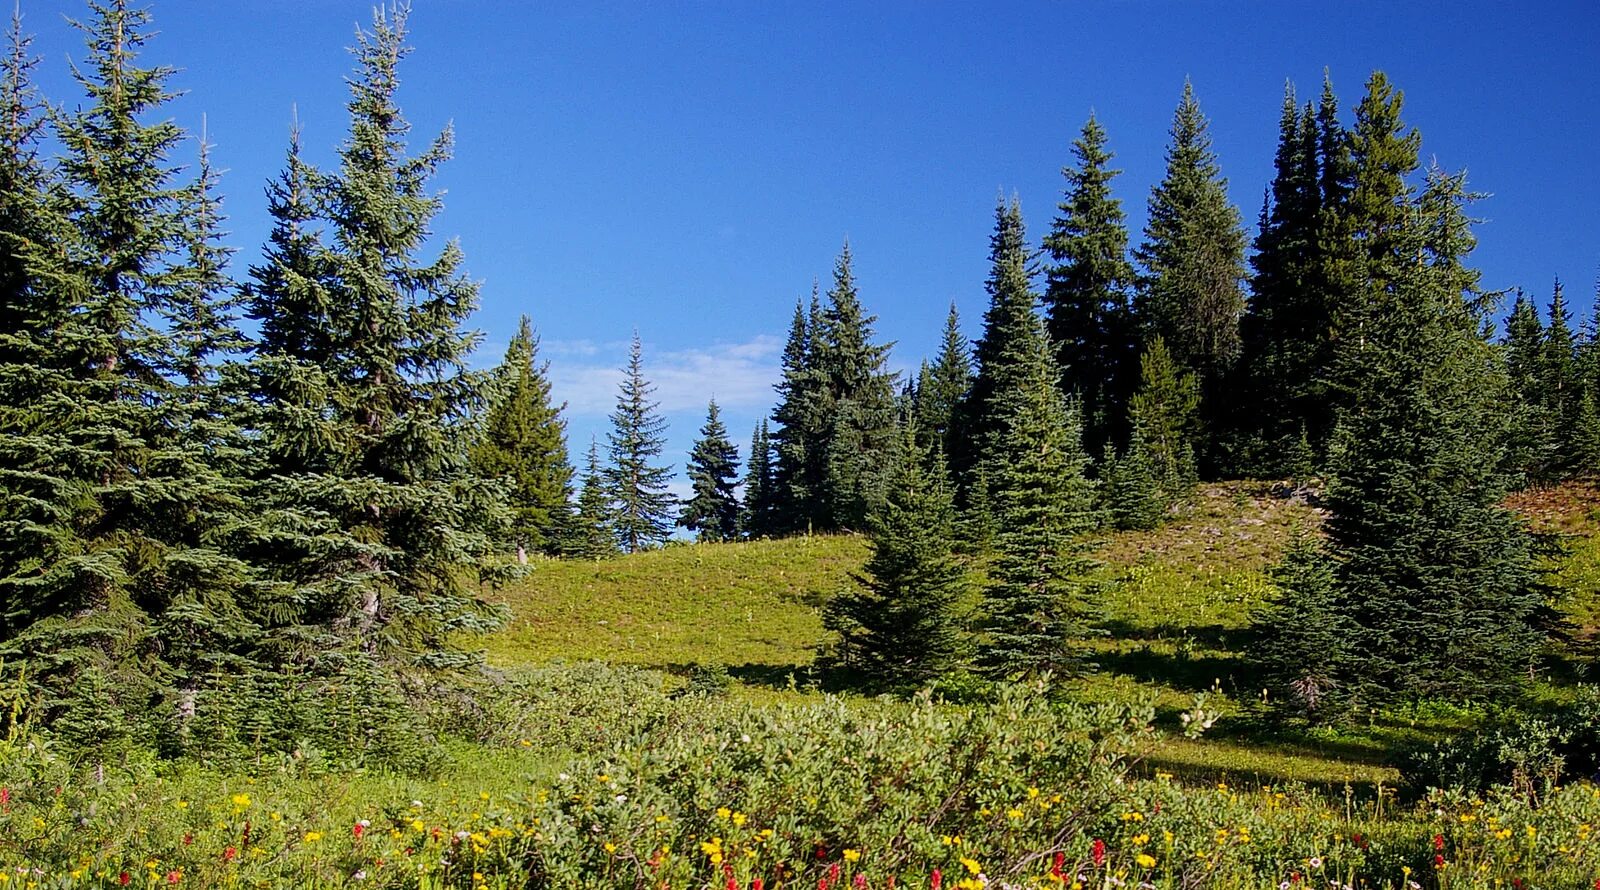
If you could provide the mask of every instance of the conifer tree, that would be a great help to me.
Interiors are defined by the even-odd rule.
[[[729,439],[716,402],[709,402],[707,419],[689,456],[687,472],[693,492],[677,521],[678,525],[698,533],[698,540],[718,542],[736,540],[740,535],[740,506],[735,491],[738,475],[738,450]]]
[[[1515,685],[1531,664],[1538,638],[1531,623],[1541,602],[1533,583],[1527,533],[1502,505],[1500,399],[1505,387],[1495,352],[1481,339],[1482,321],[1474,274],[1463,264],[1472,245],[1464,205],[1470,198],[1458,177],[1434,175],[1424,199],[1401,206],[1393,226],[1377,225],[1374,235],[1390,242],[1390,252],[1367,254],[1372,274],[1365,282],[1362,338],[1343,343],[1362,360],[1349,362],[1352,398],[1337,439],[1328,494],[1328,553],[1332,557],[1339,608],[1353,625],[1347,689],[1368,702],[1445,695],[1480,699]]]
[[[912,687],[932,680],[956,667],[963,652],[956,611],[966,581],[965,572],[951,549],[954,513],[951,491],[938,461],[918,448],[915,431],[908,426],[903,430],[892,457],[893,466],[884,503],[874,513],[867,532],[871,553],[861,573],[855,576],[856,587],[830,601],[824,612],[824,626],[839,635],[838,654],[842,665],[860,673],[870,684],[892,688]]]
[[[644,377],[641,342],[636,332],[631,343],[628,363],[620,386],[616,409],[611,416],[612,429],[609,435],[610,465],[605,469],[609,499],[613,505],[612,522],[620,548],[627,553],[635,553],[664,541],[672,529],[675,498],[667,489],[672,467],[653,463],[661,455],[665,441],[665,421],[658,413],[659,404],[650,399],[655,389]]]
[[[1109,520],[1114,527],[1123,530],[1148,530],[1158,527],[1166,515],[1169,504],[1150,461],[1151,451],[1139,431],[1135,429],[1126,454],[1119,458],[1110,444],[1106,446],[1101,468],[1104,484],[1103,495]]]
[[[448,129],[414,155],[407,150],[409,126],[396,103],[399,64],[407,54],[405,11],[377,11],[370,29],[359,31],[347,107],[350,123],[333,172],[316,171],[301,162],[293,144],[285,177],[268,193],[275,223],[264,263],[252,270],[251,314],[263,320],[263,339],[250,373],[256,393],[259,461],[256,496],[268,534],[258,540],[259,555],[274,567],[274,581],[295,587],[294,607],[275,621],[274,642],[281,656],[320,671],[355,664],[451,668],[475,663],[477,655],[460,647],[467,634],[496,626],[501,613],[477,593],[478,584],[497,582],[508,570],[485,558],[509,517],[502,485],[471,472],[468,455],[470,416],[487,400],[489,377],[466,368],[478,335],[463,327],[477,303],[478,286],[461,272],[462,249],[451,240],[431,259],[421,256],[441,200],[427,188],[451,150]],[[266,325],[269,315],[295,311],[307,317]]]
[[[1556,280],[1549,309],[1549,324],[1545,327],[1541,353],[1541,375],[1540,388],[1545,411],[1550,423],[1558,430],[1572,430],[1575,426],[1582,393],[1579,379],[1577,345],[1572,329],[1571,318],[1561,282]],[[1554,476],[1564,476],[1574,470],[1577,459],[1570,436],[1556,442]]]
[[[552,404],[547,363],[538,362],[539,341],[530,320],[525,314],[494,377],[494,394],[469,454],[476,473],[491,479],[509,479],[508,501],[513,515],[510,531],[516,546],[553,555],[560,550],[560,541],[568,523],[574,471],[568,458],[565,436],[566,421],[560,416],[566,405]]]
[[[1275,594],[1270,603],[1251,619],[1253,635],[1248,653],[1270,706],[1282,716],[1304,716],[1320,722],[1337,716],[1344,707],[1352,679],[1353,642],[1358,632],[1346,615],[1339,594],[1333,559],[1310,537],[1298,538],[1270,575]]]
[[[925,453],[931,454],[936,450],[948,455],[952,450],[958,413],[971,387],[973,374],[970,345],[961,333],[956,305],[952,302],[942,334],[940,351],[934,363],[925,366],[918,379],[915,421],[920,447]]]
[[[773,451],[767,421],[763,419],[757,425],[753,434],[745,475],[739,525],[745,537],[753,540],[778,534],[779,530]]]
[[[248,595],[257,573],[230,545],[246,519],[238,482],[238,431],[220,413],[209,362],[213,352],[237,341],[229,328],[213,173],[205,162],[194,184],[179,183],[173,164],[185,134],[165,117],[170,67],[140,67],[137,56],[150,37],[148,13],[113,2],[91,5],[91,19],[74,25],[84,34],[89,56],[74,72],[88,99],[85,108],[55,117],[55,140],[62,152],[55,184],[35,164],[26,43],[18,38],[7,66],[6,176],[7,308],[24,307],[18,329],[6,331],[6,366],[0,372],[0,440],[4,505],[0,509],[0,655],[27,658],[45,719],[73,714],[65,724],[95,734],[114,722],[117,731],[75,739],[100,749],[149,727],[176,739],[187,731],[201,675],[246,653],[260,627]]]
[[[1130,411],[1135,447],[1130,445],[1133,467],[1147,473],[1159,495],[1163,514],[1170,506],[1189,500],[1197,480],[1192,442],[1199,399],[1199,388],[1193,374],[1179,369],[1166,347],[1164,339],[1156,335],[1141,360],[1141,387],[1133,398]]]
[[[1221,426],[1223,387],[1240,353],[1240,318],[1243,311],[1244,249],[1246,241],[1237,209],[1227,199],[1227,180],[1222,177],[1204,116],[1188,82],[1172,125],[1165,177],[1152,192],[1143,243],[1135,253],[1144,269],[1135,309],[1147,328],[1147,337],[1162,336],[1179,366],[1196,374],[1205,395],[1201,425],[1210,437]],[[1196,443],[1198,451],[1209,453],[1209,443]]]
[[[1057,350],[1064,392],[1074,395],[1084,414],[1086,447],[1093,449],[1126,439],[1126,410],[1136,377],[1138,336],[1129,300],[1136,277],[1128,256],[1128,237],[1120,201],[1111,195],[1111,182],[1120,171],[1108,168],[1113,156],[1106,148],[1106,132],[1092,114],[1072,148],[1078,166],[1062,169],[1068,186],[1044,245],[1053,263],[1046,269],[1048,283],[1044,296],[1050,337]]]
[[[779,428],[770,434],[775,453],[774,476],[774,501],[777,510],[773,533],[806,532],[820,524],[819,505],[825,471],[825,453],[826,417],[822,410],[823,400],[821,381],[817,368],[813,338],[821,323],[820,296],[814,283],[809,310],[797,301],[788,337],[782,354],[781,379],[777,385],[778,401],[772,417]]]
[[[835,265],[834,282],[811,338],[813,368],[818,380],[817,402],[812,406],[827,426],[821,447],[824,458],[818,509],[822,529],[860,529],[884,496],[884,470],[878,456],[893,446],[896,424],[894,377],[886,368],[889,345],[873,343],[872,325],[876,318],[865,314],[855,284],[850,248],[846,243]]]
[[[1509,387],[1508,414],[1507,469],[1523,481],[1540,481],[1548,478],[1555,464],[1555,431],[1546,401],[1545,378],[1544,328],[1535,305],[1519,290],[1506,323],[1506,333],[1502,340]]]
[[[38,60],[31,53],[31,37],[22,30],[20,11],[12,19],[7,50],[0,62],[0,365],[20,369],[23,363],[37,358],[38,345],[30,339],[30,331],[43,328],[51,313],[41,302],[46,293],[32,284],[37,270],[29,271],[29,257],[43,251],[48,237],[47,186],[52,175],[39,155],[39,144],[47,122],[45,108],[31,79]]]
[[[1034,335],[1040,323],[1034,307],[1037,298],[1030,284],[1027,249],[1020,203],[1015,197],[997,202],[995,228],[990,240],[990,272],[985,286],[991,300],[984,316],[984,331],[975,348],[976,370],[972,387],[963,411],[956,466],[967,478],[963,484],[969,486],[971,473],[981,467],[990,472],[995,462],[992,458],[1005,434],[1007,406],[1002,403],[1008,394],[1019,391],[1031,370],[1031,350],[1043,334]]]
[[[607,485],[600,463],[597,442],[592,438],[580,484],[572,530],[566,541],[565,555],[587,559],[599,559],[615,555],[619,552],[616,532],[612,524],[614,512],[609,498]]]

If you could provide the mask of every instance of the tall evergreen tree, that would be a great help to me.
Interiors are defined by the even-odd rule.
[[[871,683],[893,688],[927,683],[956,666],[962,655],[963,642],[956,614],[966,580],[964,570],[951,550],[954,516],[952,495],[939,462],[917,445],[915,430],[906,426],[892,455],[893,468],[884,503],[875,511],[867,533],[871,552],[861,574],[855,576],[856,587],[830,601],[824,611],[824,626],[840,635],[839,658],[844,666],[861,673]]]
[[[915,420],[921,450],[931,455],[935,450],[948,455],[954,448],[955,427],[959,410],[971,387],[973,374],[970,344],[961,333],[956,305],[952,302],[942,334],[939,354],[933,364],[924,366],[918,380]]]
[[[820,296],[814,284],[809,308],[797,301],[789,333],[782,356],[780,381],[777,385],[778,401],[772,417],[779,429],[771,433],[775,454],[774,479],[774,500],[777,512],[772,531],[776,533],[806,532],[820,524],[819,507],[825,469],[826,415],[821,411],[823,400],[813,341],[821,322]]]
[[[1172,505],[1189,500],[1197,480],[1193,443],[1200,389],[1192,373],[1180,369],[1165,346],[1164,339],[1157,334],[1141,359],[1141,385],[1130,406],[1131,425],[1137,449],[1130,445],[1130,452],[1136,453],[1135,465],[1145,468],[1160,496],[1163,512]]]
[[[767,421],[763,419],[757,425],[753,434],[745,475],[739,525],[744,535],[753,540],[774,535],[780,532],[773,450]]]
[[[1003,199],[997,203],[995,228],[990,240],[990,272],[985,286],[991,300],[984,316],[984,331],[975,348],[976,372],[963,413],[956,464],[963,476],[963,486],[971,486],[971,475],[978,468],[992,469],[992,457],[1004,437],[1008,407],[1003,403],[1008,394],[1021,390],[1031,370],[1031,350],[1036,344],[1035,329],[1041,324],[1034,308],[1037,297],[1030,284],[1027,247],[1020,203],[1014,196],[1009,202]]]
[[[605,477],[600,464],[597,442],[592,438],[580,484],[572,530],[566,541],[565,555],[588,559],[600,559],[618,554],[617,535],[612,523],[614,513]]]
[[[990,449],[987,465],[999,531],[984,597],[986,632],[980,660],[996,676],[1068,671],[1082,667],[1082,657],[1072,650],[1072,640],[1085,634],[1091,613],[1081,578],[1090,566],[1082,536],[1096,525],[1094,492],[1084,473],[1089,462],[1081,447],[1081,429],[1076,410],[1066,406],[1057,386],[1054,360],[1040,320],[1033,318],[1013,347],[1015,385],[998,394],[1000,434]]]
[[[850,250],[847,242],[835,265],[834,282],[827,294],[827,302],[812,333],[813,364],[819,385],[813,410],[825,419],[826,431],[822,446],[825,459],[818,507],[823,529],[860,529],[884,496],[884,470],[878,457],[893,445],[896,423],[893,374],[885,369],[890,345],[873,343],[872,325],[876,318],[865,314],[856,288]]]
[[[1225,385],[1241,349],[1239,327],[1244,307],[1243,289],[1245,236],[1237,209],[1228,200],[1226,179],[1222,177],[1205,118],[1187,81],[1172,127],[1165,177],[1151,193],[1143,243],[1135,252],[1144,270],[1136,306],[1150,336],[1163,336],[1180,366],[1197,374],[1204,396],[1201,419],[1208,440],[1198,450],[1210,453],[1209,438],[1220,428]]]
[[[707,419],[689,456],[687,472],[693,492],[677,521],[678,525],[698,533],[699,540],[716,542],[735,540],[740,536],[740,505],[735,492],[738,469],[738,450],[729,439],[716,402],[709,402]]]
[[[13,16],[6,53],[0,61],[0,364],[19,367],[35,357],[37,346],[30,341],[30,332],[45,325],[51,313],[41,303],[45,292],[32,284],[38,270],[29,270],[29,256],[42,252],[49,237],[46,203],[50,172],[39,156],[39,144],[48,119],[32,79],[38,59],[31,52],[31,37],[22,30],[20,12]]]
[[[1555,464],[1555,433],[1545,398],[1544,380],[1545,360],[1544,350],[1545,332],[1537,307],[1519,290],[1506,323],[1506,332],[1502,340],[1509,387],[1508,414],[1507,468],[1522,481],[1539,481],[1547,478]]]
[[[139,66],[138,55],[150,36],[148,13],[114,2],[91,5],[92,18],[80,24],[89,56],[74,72],[88,99],[83,109],[56,117],[55,140],[62,148],[59,185],[49,183],[35,161],[25,42],[18,40],[7,68],[6,175],[7,307],[25,306],[18,329],[6,331],[7,363],[0,376],[0,443],[4,504],[0,509],[0,655],[27,657],[44,716],[77,741],[104,748],[145,726],[183,736],[202,674],[247,652],[260,626],[251,609],[255,568],[232,551],[232,538],[246,521],[237,478],[237,431],[219,415],[209,358],[228,338],[222,267],[227,255],[215,245],[219,221],[208,164],[195,184],[184,184],[172,164],[185,134],[165,116],[171,68]]]
[[[1086,446],[1092,449],[1126,439],[1126,409],[1137,375],[1138,336],[1129,300],[1136,278],[1128,256],[1128,237],[1120,201],[1112,196],[1111,182],[1120,171],[1108,167],[1113,155],[1106,147],[1106,131],[1092,114],[1072,148],[1078,166],[1062,169],[1068,186],[1044,245],[1053,263],[1046,269],[1048,283],[1044,296],[1050,335],[1062,370],[1064,391],[1076,397],[1084,415]]]
[[[538,362],[539,339],[525,314],[494,377],[494,394],[469,454],[474,471],[488,478],[510,480],[509,502],[513,515],[510,531],[516,546],[550,554],[558,553],[570,519],[569,513],[574,471],[568,457],[565,435],[564,404],[552,404],[547,363]]]
[[[667,489],[672,467],[653,463],[661,455],[665,440],[665,421],[658,413],[659,404],[650,399],[655,388],[644,378],[640,340],[636,332],[631,343],[628,363],[620,386],[616,409],[611,416],[612,429],[609,435],[610,464],[604,471],[613,508],[612,523],[623,552],[634,553],[665,540],[672,528],[675,499]]]
[[[1541,388],[1547,417],[1557,430],[1570,431],[1575,428],[1582,395],[1577,344],[1572,328],[1572,321],[1561,282],[1556,279],[1549,309],[1549,323],[1545,328],[1542,346]],[[1577,457],[1569,434],[1556,443],[1556,473],[1563,476],[1576,469]]]
[[[352,50],[356,64],[347,105],[350,122],[334,173],[311,170],[291,147],[288,172],[269,194],[275,223],[264,263],[252,270],[251,314],[263,319],[263,339],[251,372],[257,392],[260,460],[257,496],[269,533],[257,542],[279,582],[295,588],[292,609],[276,619],[275,644],[283,656],[320,670],[336,666],[329,654],[357,654],[368,663],[441,668],[472,664],[478,655],[460,648],[465,633],[496,626],[500,612],[476,592],[508,571],[485,558],[508,517],[502,485],[471,472],[468,456],[470,420],[490,392],[487,376],[466,368],[478,335],[463,326],[477,304],[478,286],[461,272],[461,247],[450,240],[434,258],[422,257],[441,199],[428,191],[430,180],[451,152],[451,133],[445,130],[416,155],[407,151],[408,124],[396,103],[399,64],[407,54],[405,12],[378,11]],[[304,323],[265,324],[269,313],[306,312]]]
[[[1334,560],[1310,537],[1298,538],[1270,575],[1276,593],[1269,604],[1252,618],[1254,634],[1249,653],[1270,706],[1283,716],[1306,716],[1316,720],[1338,716],[1346,703],[1347,687],[1352,685],[1352,644],[1358,631],[1348,618],[1340,599]]]

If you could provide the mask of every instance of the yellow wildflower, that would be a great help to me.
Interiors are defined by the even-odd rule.
[[[1156,860],[1151,856],[1145,853],[1141,853],[1136,856],[1136,861],[1138,865],[1144,868],[1153,868],[1156,864]]]
[[[860,850],[850,849],[845,849],[843,852],[843,856],[845,861],[854,863],[859,860],[861,855]]]

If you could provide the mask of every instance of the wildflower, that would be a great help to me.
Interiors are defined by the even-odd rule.
[[[717,818],[724,820],[729,820],[732,815],[732,811],[726,807],[719,807],[716,811]]]
[[[181,870],[175,869],[168,872],[166,876],[166,880],[169,885],[179,883],[182,877],[182,874]]]
[[[857,890],[865,890],[867,883],[865,875],[859,873],[854,876],[853,885]]]
[[[942,874],[939,868],[934,868],[930,876],[930,890],[941,890],[942,884]]]
[[[859,860],[861,855],[859,850],[853,849],[845,849],[843,852],[843,857],[845,861],[853,863]]]
[[[1156,860],[1151,856],[1145,853],[1141,853],[1136,856],[1136,861],[1138,865],[1144,868],[1153,868],[1156,864]]]
[[[367,876],[366,870],[357,870],[352,876],[353,880],[360,881],[365,880]]]
[[[1442,834],[1435,834],[1432,840],[1433,848],[1437,851],[1442,851],[1444,848],[1444,838]],[[1532,832],[1532,826],[1529,826],[1530,836]]]
[[[235,808],[241,810],[248,807],[251,803],[251,799],[248,793],[237,793],[232,796],[231,801]]]
[[[313,843],[320,840],[322,836],[321,832],[311,831],[304,834],[304,842],[309,843]]]
[[[1436,854],[1434,861],[1436,868],[1443,868],[1446,864],[1445,857],[1441,854]]]
[[[223,861],[226,862],[231,861],[237,858],[237,849],[233,846],[229,846],[225,848],[222,857]]]
[[[1020,809],[1012,808],[1013,809],[1008,809],[1006,814],[1008,818],[1014,821],[1022,818],[1023,813]]]
[[[741,812],[734,812],[731,816],[731,820],[736,827],[743,827],[746,823],[748,817]]]
[[[128,886],[131,882],[131,877],[130,873],[124,870],[118,875],[118,882],[119,886]]]
[[[1321,857],[1313,856],[1308,861],[1308,867],[1312,870],[1320,870],[1323,866],[1323,861]]]
[[[370,821],[366,820],[358,820],[352,827],[353,836],[357,839],[361,839],[365,833],[366,829],[370,827]]]
[[[613,853],[617,850],[616,844],[612,842],[607,842],[604,844],[604,848],[608,854]]]
[[[1106,844],[1102,839],[1096,838],[1091,845],[1091,859],[1096,868],[1104,865],[1106,857]]]
[[[963,857],[960,862],[971,874],[976,875],[980,873],[981,869],[981,865],[974,859]]]

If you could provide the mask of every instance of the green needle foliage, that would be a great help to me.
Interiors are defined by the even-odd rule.
[[[956,612],[967,580],[965,570],[951,550],[954,512],[951,489],[937,463],[916,444],[916,432],[908,426],[902,433],[889,480],[888,497],[870,521],[868,536],[872,552],[853,589],[829,601],[824,611],[823,626],[839,635],[836,657],[841,666],[861,676],[867,684],[883,688],[911,688],[931,681],[957,667],[963,655],[964,639]]]
[[[690,453],[687,469],[693,492],[677,521],[678,525],[696,532],[699,540],[715,542],[737,540],[740,536],[740,504],[735,492],[738,476],[738,450],[729,439],[716,402],[709,402],[707,419]]]
[[[620,552],[617,542],[618,538],[613,524],[614,511],[600,462],[597,442],[591,440],[582,477],[571,531],[565,542],[565,555],[586,559],[598,559],[615,555]]]
[[[628,554],[659,544],[668,537],[672,529],[675,498],[667,489],[672,467],[656,464],[665,443],[665,420],[658,414],[659,404],[651,399],[654,389],[643,374],[641,341],[635,331],[614,412],[611,416],[612,429],[609,434],[610,464],[604,471],[611,508],[610,521],[621,549]]]
[[[520,318],[519,329],[494,376],[494,396],[470,452],[473,469],[485,478],[509,480],[509,501],[513,514],[511,529],[512,541],[519,547],[551,554],[557,553],[570,518],[573,469],[568,459],[564,421],[560,416],[566,405],[552,404],[547,363],[538,362],[539,341],[527,316]]]

